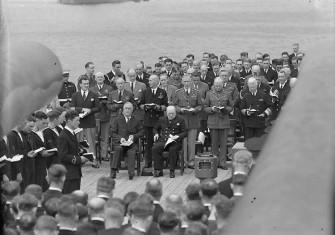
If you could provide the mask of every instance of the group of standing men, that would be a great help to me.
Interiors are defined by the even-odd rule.
[[[12,162],[4,168],[5,177],[18,181],[25,185],[33,183],[39,184],[44,190],[48,187],[45,178],[47,168],[54,163],[63,163],[68,170],[64,189],[69,191],[80,189],[81,165],[88,160],[80,152],[81,141],[87,139],[89,151],[96,157],[98,153],[105,160],[110,162],[111,178],[116,178],[120,159],[126,155],[128,159],[128,171],[130,180],[134,178],[135,156],[139,146],[141,137],[145,136],[145,168],[154,168],[154,177],[163,176],[163,165],[162,152],[167,151],[170,168],[170,177],[175,177],[174,171],[179,157],[179,150],[183,148],[184,158],[190,168],[194,168],[195,146],[198,133],[209,129],[211,138],[211,150],[220,160],[220,167],[226,169],[227,140],[231,118],[237,119],[241,124],[245,139],[262,136],[267,122],[276,118],[296,80],[291,74],[298,75],[300,62],[299,49],[295,43],[293,47],[295,55],[282,54],[283,59],[270,61],[269,55],[257,53],[256,58],[252,60],[247,58],[247,53],[241,53],[241,58],[234,63],[227,57],[221,56],[219,62],[217,56],[205,52],[201,61],[195,61],[193,55],[189,55],[180,65],[168,58],[164,58],[155,65],[155,70],[148,73],[144,72],[144,65],[140,62],[126,72],[127,78],[121,71],[121,61],[112,62],[113,70],[106,74],[100,72],[94,73],[94,63],[88,62],[85,66],[87,72],[79,78],[77,86],[69,81],[69,72],[63,72],[64,84],[58,97],[60,105],[65,108],[56,108],[46,114],[40,111],[28,117],[1,141],[1,153],[5,153],[9,156],[22,155],[22,161]],[[95,152],[96,137],[99,133],[101,146],[100,153]],[[109,157],[108,151],[110,136],[112,141],[113,156]],[[99,168],[99,163],[93,159],[92,167]],[[40,147],[45,148],[36,153]],[[73,131],[82,128],[78,133]],[[56,148],[58,151],[49,151]]]

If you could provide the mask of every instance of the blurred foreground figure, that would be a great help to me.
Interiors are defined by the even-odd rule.
[[[4,39],[5,37],[3,31],[0,31],[1,35],[0,50],[0,134],[0,137],[7,133],[20,121],[22,121],[25,116],[51,102],[52,98],[57,96],[62,85],[62,68],[58,59],[51,50],[36,42],[22,43],[14,43],[6,44]]]

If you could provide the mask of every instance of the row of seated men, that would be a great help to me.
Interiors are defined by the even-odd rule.
[[[88,201],[88,194],[78,189],[65,195],[63,188],[66,179],[67,171],[62,164],[54,164],[49,168],[47,179],[50,185],[47,191],[43,193],[39,185],[31,184],[21,193],[19,182],[9,181],[2,185],[3,192],[2,199],[3,217],[5,234],[63,235],[68,234],[122,234],[179,235],[183,234],[196,235],[223,234],[227,225],[227,219],[241,195],[240,185],[230,178],[219,183],[212,179],[203,180],[200,184],[192,183],[187,186],[183,195],[171,194],[166,196],[164,206],[160,202],[164,192],[162,183],[157,179],[153,178],[147,182],[144,190],[140,194],[133,191],[127,192],[121,199],[113,196],[116,187],[123,187],[107,176],[97,179],[96,192]],[[235,169],[250,169],[252,165],[251,152],[241,151],[235,155],[233,165]],[[185,194],[186,201],[182,200]]]

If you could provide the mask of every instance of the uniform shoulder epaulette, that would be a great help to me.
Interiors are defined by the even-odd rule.
[[[182,89],[184,88],[180,88],[175,91],[177,92],[184,90]]]

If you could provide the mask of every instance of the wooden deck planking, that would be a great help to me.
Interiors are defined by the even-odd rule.
[[[171,194],[176,194],[181,196],[184,200],[186,199],[185,190],[188,184],[195,182],[199,183],[199,179],[195,178],[194,174],[194,170],[186,168],[182,177],[180,174],[180,170],[177,169],[175,172],[176,178],[169,178],[169,170],[167,169],[164,170],[164,176],[157,178],[162,182],[163,186],[163,195],[161,200],[163,206],[167,197]],[[127,192],[134,191],[140,194],[144,192],[146,182],[154,177],[140,176],[135,176],[133,180],[128,180],[128,174],[127,170],[120,170],[115,179],[116,183],[116,187],[114,191],[114,197],[122,198]],[[103,162],[99,169],[92,168],[90,163],[86,164],[82,167],[83,177],[81,181],[81,189],[89,194],[89,198],[93,198],[96,194],[96,183],[99,178],[103,176],[109,176],[110,174],[109,162]],[[218,169],[218,175],[215,181],[219,182],[230,177],[231,173],[231,168],[228,168],[227,172],[221,169]]]

